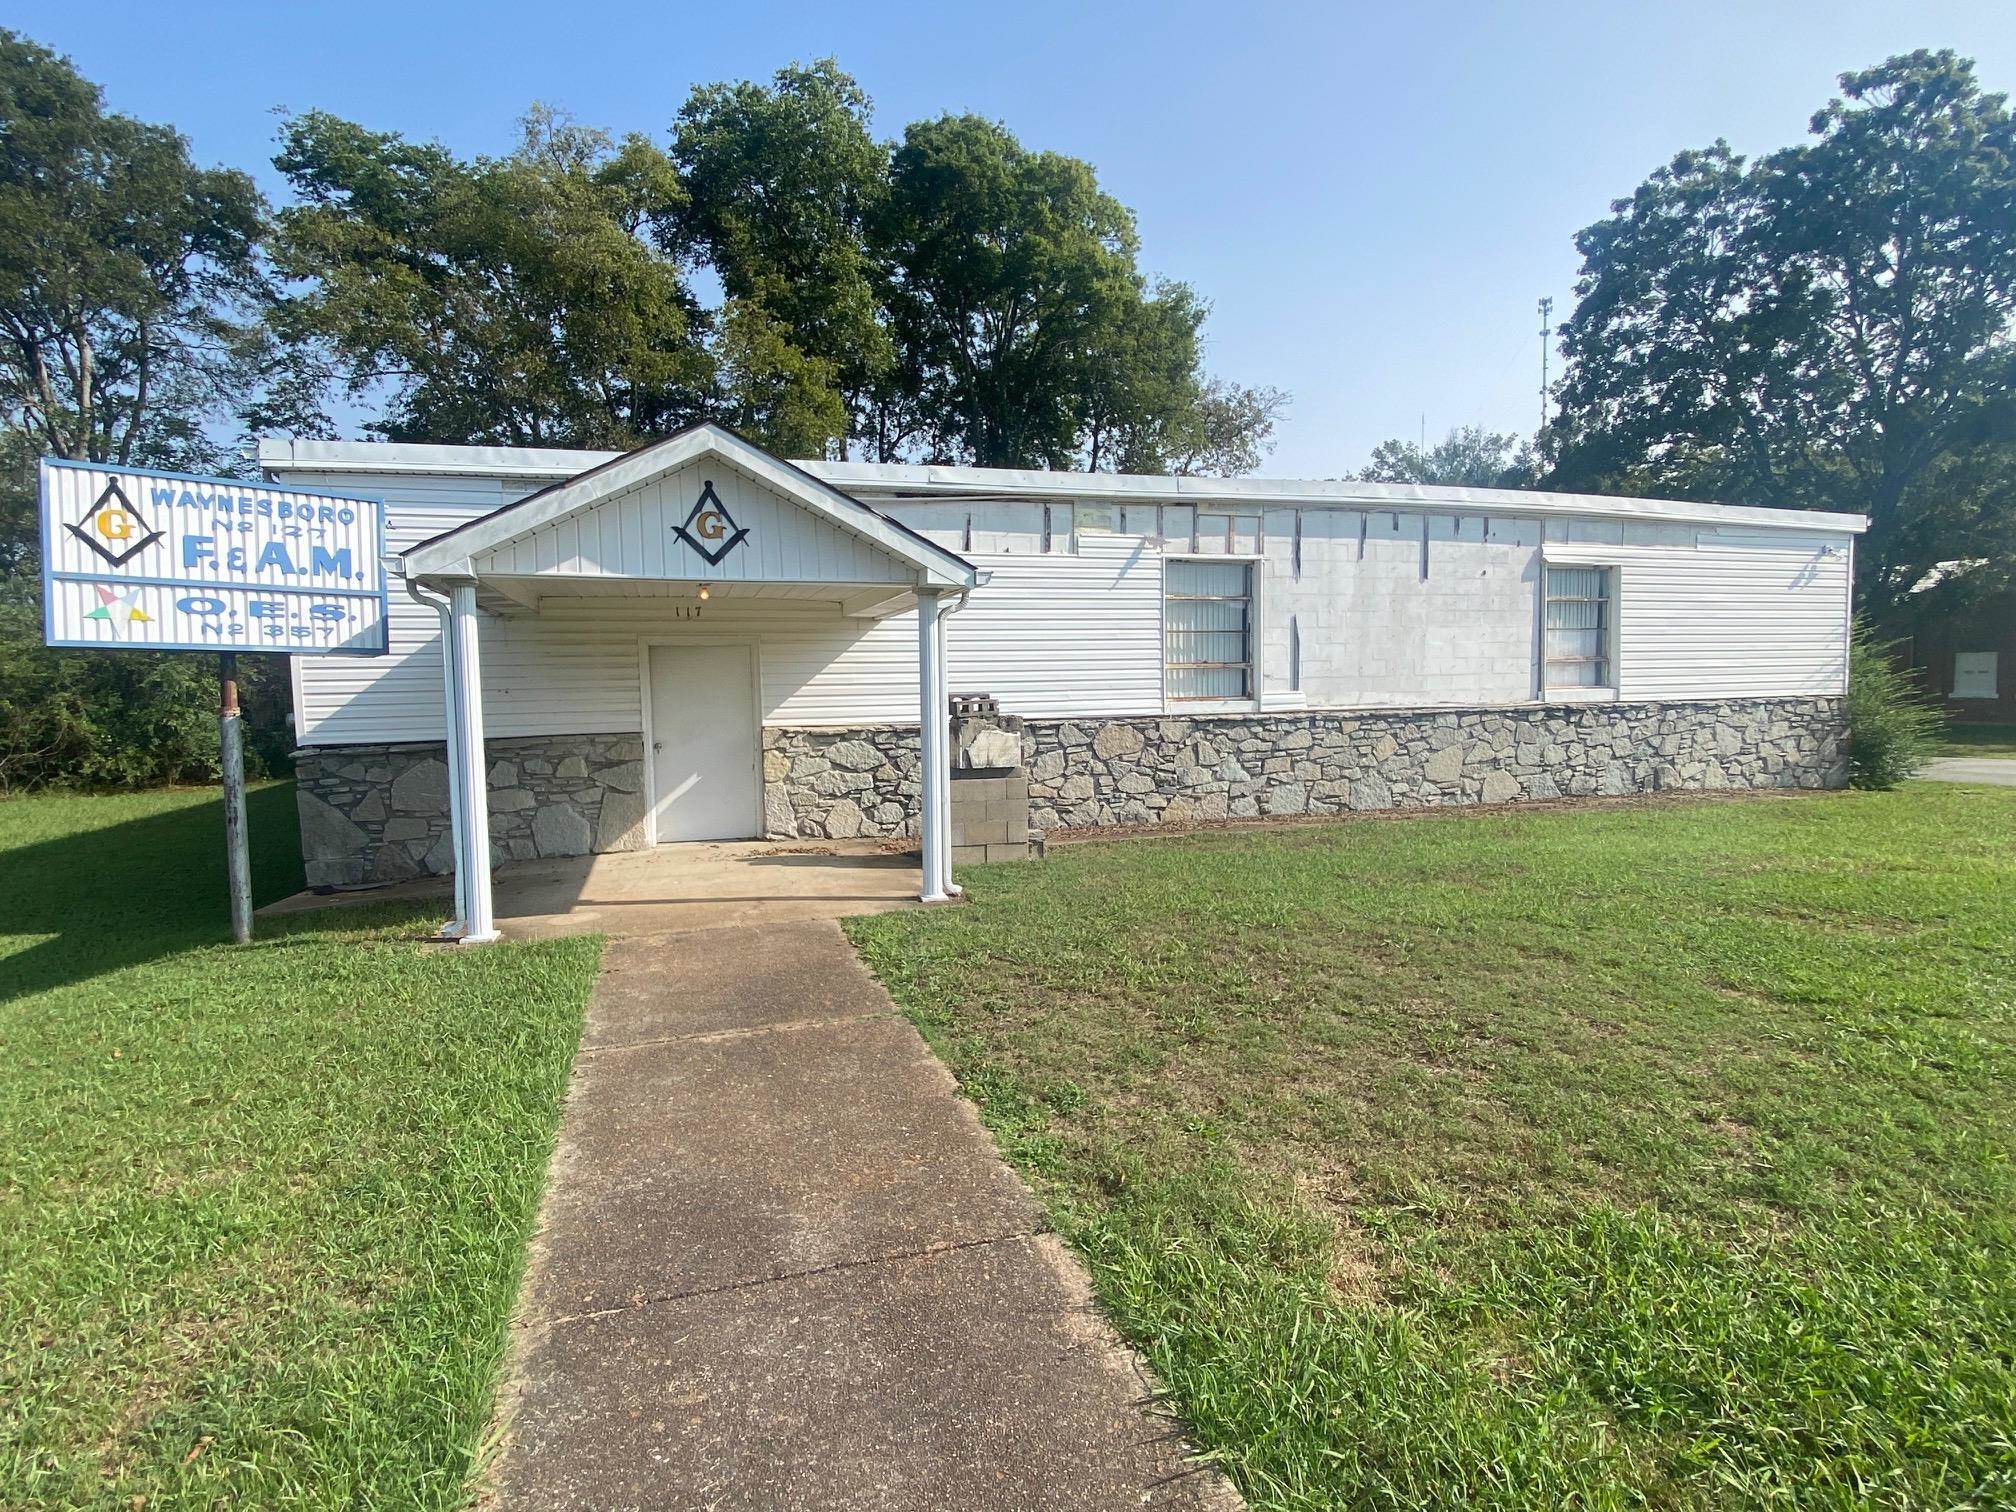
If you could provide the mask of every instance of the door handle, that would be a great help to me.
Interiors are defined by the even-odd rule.
[[[651,748],[655,751],[662,751],[663,747],[663,741],[654,741]]]

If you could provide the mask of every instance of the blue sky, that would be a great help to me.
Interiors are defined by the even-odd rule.
[[[2016,0],[1678,0],[1674,3],[1239,5],[654,4],[452,3],[244,4],[14,0],[6,24],[71,57],[120,111],[177,124],[202,159],[254,168],[272,194],[282,189],[270,166],[276,109],[323,108],[470,152],[507,149],[516,117],[535,99],[563,106],[586,123],[662,136],[692,83],[766,75],[788,60],[834,54],[873,95],[881,135],[939,111],[974,111],[1004,120],[1028,144],[1080,155],[1139,217],[1146,270],[1189,280],[1213,302],[1208,364],[1230,379],[1285,387],[1295,398],[1264,474],[1330,477],[1358,467],[1381,438],[1471,423],[1530,432],[1537,418],[1539,295],[1568,310],[1577,262],[1570,237],[1678,149],[1725,137],[1741,152],[1765,151],[1797,139],[1840,73],[1916,47],[1950,46],[1976,59],[1987,88],[2016,92]]]

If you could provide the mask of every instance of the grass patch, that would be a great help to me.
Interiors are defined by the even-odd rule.
[[[1938,747],[1937,754],[1945,756],[2002,757],[2016,757],[2016,724],[1974,724],[1952,723],[1947,726]]]
[[[0,1324],[0,1506],[458,1506],[488,1418],[508,1318],[599,947],[592,940],[505,946],[458,954],[416,942],[432,919],[414,909],[356,908],[259,923],[255,944],[233,949],[226,939],[220,807],[210,792],[172,792],[120,797],[34,797],[0,807]],[[276,783],[252,793],[255,892],[262,903],[301,885],[291,786]]]
[[[2016,1502],[2016,814],[2016,792],[1924,785],[1902,791],[1417,818],[1058,848],[1044,865],[962,871],[972,907],[852,920],[852,937],[946,1059],[1089,1266],[1104,1304],[1160,1372],[1204,1444],[1258,1507],[1986,1507]]]

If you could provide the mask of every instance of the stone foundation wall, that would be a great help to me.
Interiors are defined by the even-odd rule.
[[[1012,776],[1017,800],[1026,781],[1029,823],[1035,830],[1690,790],[1837,787],[1846,784],[1845,700],[1817,698],[1513,707],[1509,708],[1021,722],[1019,772],[1004,765],[1009,718],[974,735],[990,743],[979,761],[962,731],[957,761],[976,778]],[[296,760],[304,854],[310,885],[362,885],[451,870],[446,766],[439,743],[302,750]],[[489,740],[492,857],[498,861],[632,849],[644,845],[643,742],[637,735]],[[877,725],[839,729],[768,728],[763,731],[764,831],[771,839],[908,837],[916,834],[920,763],[916,728]],[[1001,817],[976,808],[975,825]]]
[[[357,886],[453,871],[446,762],[442,743],[309,748],[296,753],[297,797],[307,880],[310,886]],[[489,739],[486,745],[492,862],[641,848],[644,842],[643,745],[640,735],[631,734]]]
[[[1847,781],[1844,699],[1818,698],[1665,703],[1535,705],[1493,709],[1402,712],[1328,712],[1270,716],[1148,717],[1103,721],[1028,721],[1025,734],[1032,825],[1044,829],[1504,802],[1695,789],[1840,787]]]
[[[918,831],[921,756],[918,729],[887,725],[837,729],[765,728],[763,734],[764,826],[766,839],[914,837]]]
[[[913,838],[919,833],[920,749],[917,729],[881,725],[836,729],[766,728],[763,733],[765,838],[777,840],[809,838]],[[1021,768],[1026,741],[1023,720],[996,715],[951,721],[952,778],[950,800],[955,861],[999,860],[1028,853],[1026,775]]]

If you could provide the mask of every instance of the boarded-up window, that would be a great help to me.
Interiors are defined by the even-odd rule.
[[[1955,652],[1952,697],[1958,699],[1995,699],[1998,695],[1998,653],[1993,651]]]
[[[1095,534],[1110,534],[1119,529],[1118,512],[1116,506],[1078,503],[1074,506],[1075,514],[1075,530],[1078,535]]]
[[[1250,563],[1172,559],[1166,563],[1165,655],[1167,696],[1172,700],[1247,699],[1252,696],[1251,627],[1251,568]]]
[[[1235,514],[1200,512],[1196,515],[1195,549],[1202,553],[1237,555],[1258,554],[1262,542],[1261,517],[1257,514]]]
[[[1603,567],[1550,567],[1546,569],[1545,636],[1545,684],[1549,687],[1606,687],[1611,685],[1610,632],[1612,617],[1612,585],[1614,569]]]

